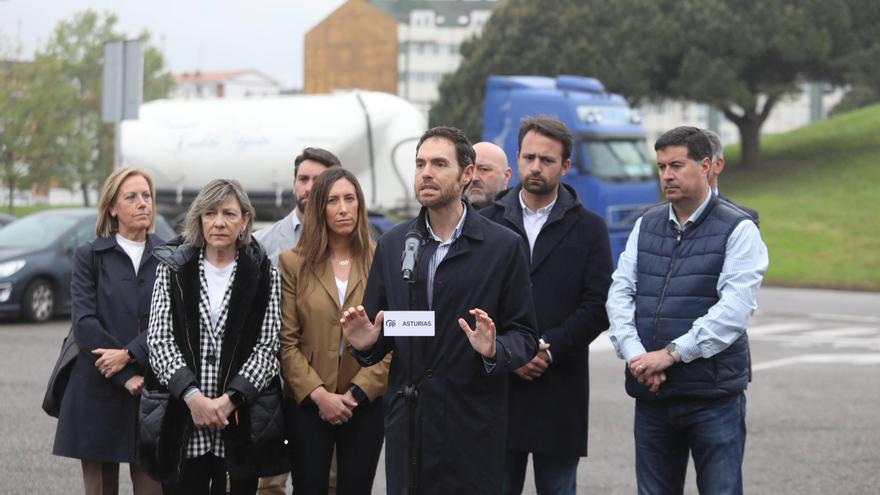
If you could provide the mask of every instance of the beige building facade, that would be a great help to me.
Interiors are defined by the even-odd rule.
[[[305,36],[304,92],[308,94],[324,93],[355,88],[396,94],[398,87],[397,51],[398,47],[397,22],[363,0],[349,0],[314,27]]]

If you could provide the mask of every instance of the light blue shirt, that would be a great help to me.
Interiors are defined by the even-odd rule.
[[[697,319],[687,333],[674,340],[683,362],[690,362],[698,358],[708,358],[726,349],[744,333],[750,318],[757,306],[756,298],[758,290],[769,263],[767,249],[761,238],[759,230],[752,221],[741,221],[727,239],[725,257],[717,284],[718,302],[713,305],[704,316]],[[606,307],[610,322],[609,337],[619,357],[627,361],[646,352],[635,327],[635,298],[637,290],[637,273],[638,237],[642,218],[638,218],[633,228],[613,276]],[[710,190],[706,199],[681,227],[670,203],[669,207],[669,220],[678,231],[686,231],[705,209],[713,195]]]
[[[467,208],[465,207],[460,219],[455,228],[452,234],[448,240],[444,241],[437,236],[433,231],[429,222],[426,218],[426,224],[428,232],[432,238],[440,243],[429,262],[427,285],[427,295],[429,308],[432,308],[434,279],[437,268],[447,254],[452,245],[458,238],[462,231],[467,211]]]

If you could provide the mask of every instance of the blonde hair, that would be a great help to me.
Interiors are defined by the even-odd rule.
[[[147,181],[152,200],[155,201],[155,191],[151,177],[139,169],[131,167],[125,167],[112,172],[104,181],[97,205],[98,212],[96,226],[96,236],[107,238],[118,231],[118,220],[111,214],[111,210],[115,203],[121,185],[129,178],[135,176],[142,176]],[[151,218],[147,233],[153,233],[155,228],[155,203],[151,209]]]
[[[184,241],[196,247],[201,248],[205,246],[206,242],[201,219],[202,215],[209,209],[217,207],[229,197],[233,197],[238,201],[242,215],[245,219],[244,236],[236,238],[236,247],[250,244],[252,227],[256,216],[256,212],[242,186],[238,181],[229,179],[215,179],[203,187],[191,205],[185,217],[183,232]]]

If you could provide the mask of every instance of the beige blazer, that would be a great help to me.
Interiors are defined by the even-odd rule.
[[[282,324],[280,332],[282,374],[288,389],[298,403],[302,403],[312,391],[322,385],[329,391],[341,394],[346,392],[350,384],[356,384],[371,401],[383,394],[386,388],[391,355],[380,363],[363,369],[350,353],[351,345],[345,340],[343,354],[339,355],[340,339],[342,335],[340,320],[344,308],[359,305],[362,301],[366,283],[362,268],[353,260],[346,292],[344,306],[339,304],[338,292],[333,272],[329,260],[315,270],[309,270],[306,275],[309,279],[307,284],[297,278],[304,258],[297,252],[289,250],[280,253],[278,265],[281,279],[281,308]]]

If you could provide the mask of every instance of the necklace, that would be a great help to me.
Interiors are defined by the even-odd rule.
[[[341,260],[337,258],[335,258],[335,261],[341,266],[348,266],[350,263],[350,258],[345,259]]]

